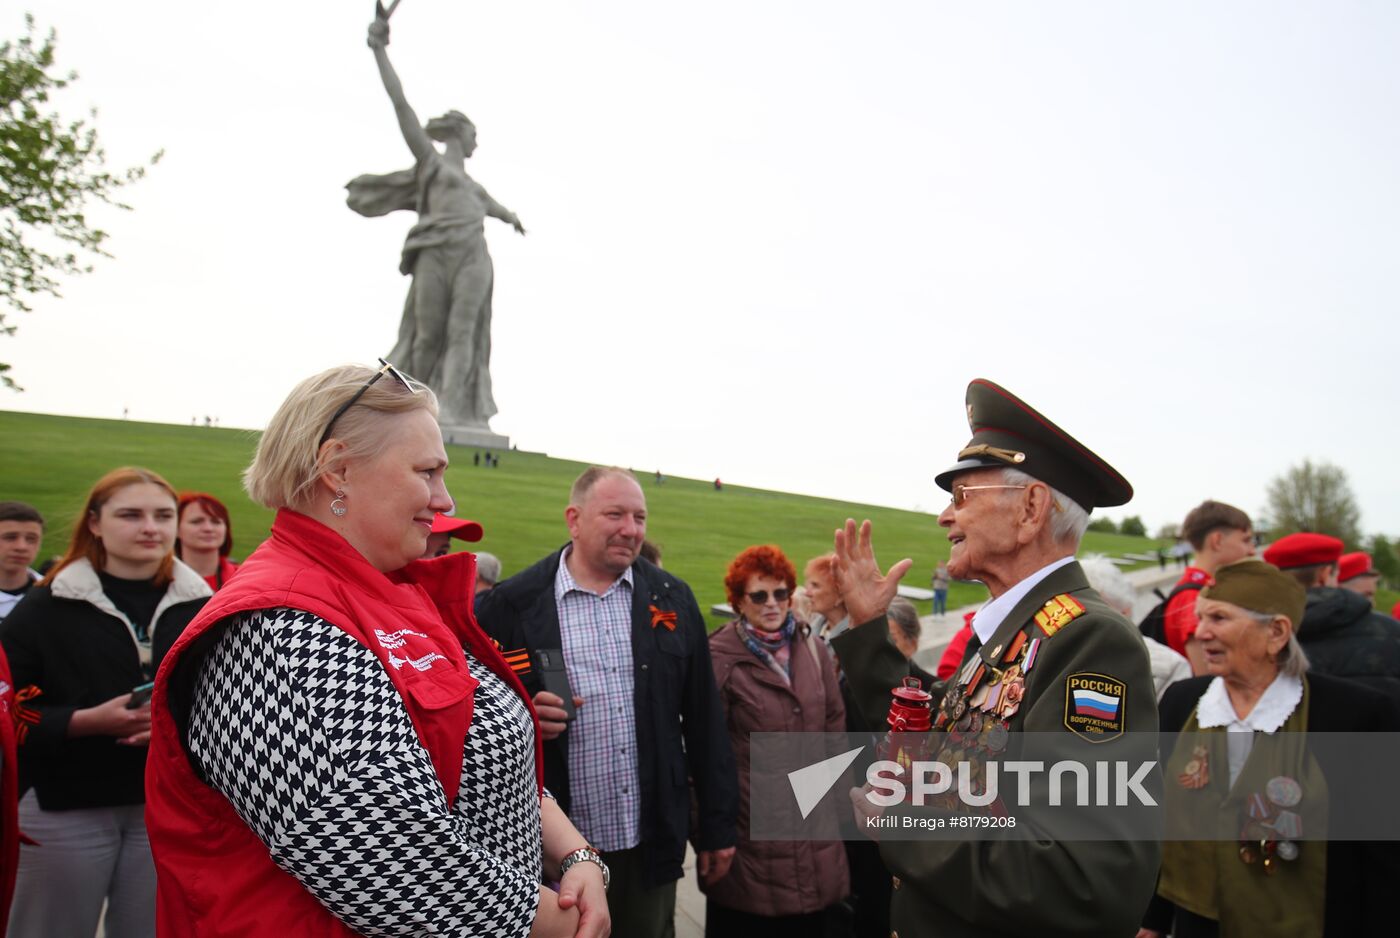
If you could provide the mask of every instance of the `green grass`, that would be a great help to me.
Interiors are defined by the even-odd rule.
[[[0,498],[32,502],[49,521],[42,557],[62,552],[89,487],[107,470],[122,465],[141,465],[164,475],[176,488],[209,491],[230,507],[236,560],[248,554],[266,536],[273,514],[253,504],[243,493],[239,479],[256,446],[256,432],[30,414],[0,411],[0,436],[5,442],[0,467]],[[649,537],[664,548],[663,564],[692,585],[703,608],[724,600],[723,575],[729,561],[746,545],[776,542],[800,568],[808,558],[830,550],[833,530],[848,517],[872,519],[878,556],[886,563],[908,555],[916,562],[905,582],[925,588],[936,561],[947,558],[948,544],[933,515],[728,485],[718,493],[710,482],[673,478],[658,487],[650,474],[641,474],[650,514]],[[487,535],[478,546],[501,557],[506,574],[522,569],[568,540],[562,516],[569,486],[586,465],[521,451],[502,454],[499,469],[472,467],[472,449],[449,446],[448,486],[459,504],[458,514],[482,522]],[[1090,532],[1082,550],[1116,555],[1155,550],[1161,541]],[[949,608],[978,602],[987,596],[980,584],[954,584],[950,591]]]

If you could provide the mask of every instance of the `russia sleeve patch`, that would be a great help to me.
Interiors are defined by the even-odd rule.
[[[1068,676],[1066,681],[1064,726],[1082,738],[1095,743],[1105,742],[1122,735],[1125,729],[1126,684],[1110,676],[1089,672],[1079,672]]]

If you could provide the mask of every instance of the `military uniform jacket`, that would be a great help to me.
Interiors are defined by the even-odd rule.
[[[1154,890],[1160,857],[1158,842],[1033,839],[943,841],[883,840],[880,853],[897,882],[890,912],[894,933],[902,938],[921,936],[1133,936]],[[1018,704],[1009,717],[995,721],[1006,731],[1000,745],[1014,752],[1017,732],[1062,733],[1091,760],[1125,758],[1123,731],[1155,733],[1157,712],[1148,656],[1138,631],[1091,590],[1078,563],[1070,563],[1052,572],[1013,609],[989,641],[972,653],[949,681],[941,709],[946,714],[966,675],[984,665],[1005,672],[1009,664],[1026,663],[1029,648],[1033,667],[1025,668]],[[889,640],[884,617],[837,638],[833,644],[858,703],[870,721],[884,720],[892,689],[909,672],[902,656]],[[1076,687],[1107,689],[1118,699],[1114,716],[1095,725],[1076,708]],[[1160,793],[1160,776],[1155,774],[1148,787]]]

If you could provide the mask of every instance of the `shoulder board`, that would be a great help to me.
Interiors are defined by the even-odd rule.
[[[1048,638],[1053,636],[1062,628],[1086,612],[1084,605],[1069,594],[1059,594],[1046,602],[1042,608],[1035,613],[1034,620]]]

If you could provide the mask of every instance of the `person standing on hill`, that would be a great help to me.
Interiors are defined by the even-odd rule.
[[[1186,657],[1195,675],[1205,673],[1205,658],[1194,638],[1197,623],[1196,606],[1200,591],[1220,567],[1255,555],[1254,533],[1250,517],[1234,506],[1208,499],[1189,512],[1183,522],[1181,535],[1195,551],[1195,563],[1188,565],[1169,595],[1163,615],[1164,643],[1173,651]]]
[[[739,789],[734,757],[714,677],[704,621],[690,587],[678,578],[638,557],[647,529],[646,498],[631,471],[591,466],[574,481],[565,515],[571,540],[562,548],[476,598],[476,618],[515,666],[537,709],[543,741],[545,784],[613,872],[609,901],[615,935],[631,938],[668,938],[674,934],[675,896],[688,834],[696,845],[699,877],[708,884],[726,876],[735,852]],[[561,658],[574,695],[572,715],[561,697],[545,689],[539,657],[550,650]],[[692,779],[698,803],[698,829],[691,831],[687,779]]]

